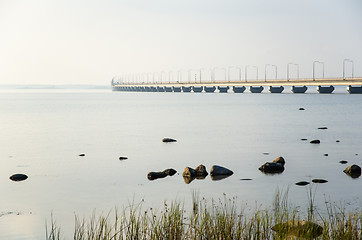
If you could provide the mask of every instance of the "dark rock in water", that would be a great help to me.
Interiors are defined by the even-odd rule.
[[[315,183],[326,183],[329,181],[322,179],[313,179],[312,182]]]
[[[341,140],[336,140],[337,143],[341,142],[339,141]]]
[[[206,167],[204,165],[200,165],[194,169],[196,172],[196,176],[199,177],[206,177],[208,174],[207,170],[206,172]]]
[[[269,155],[269,153],[267,152],[262,153],[265,155]]]
[[[79,156],[85,156],[85,154],[83,153],[81,154],[77,155]]]
[[[310,143],[315,144],[320,144],[320,140],[314,140],[310,141]]]
[[[301,107],[301,108],[298,109],[300,110],[305,110],[305,109]]]
[[[211,180],[216,181],[217,181],[230,177],[230,175],[211,175]]]
[[[244,179],[239,179],[243,181],[249,181],[253,179],[247,178],[242,178]]]
[[[324,154],[324,156],[328,156],[328,154]]]
[[[176,142],[177,140],[170,138],[164,138],[163,137],[162,142]]]
[[[119,157],[119,160],[127,160],[129,158],[127,157],[121,157],[123,156]]]
[[[282,164],[273,162],[268,162],[266,163],[260,167],[259,166],[259,170],[263,172],[264,173],[268,174],[281,173],[284,171],[284,166]]]
[[[15,174],[9,177],[9,179],[13,181],[22,181],[27,179],[28,177],[27,175],[23,174]]]
[[[276,225],[272,227],[272,230],[276,232],[283,237],[280,239],[290,239],[286,236],[293,236],[305,239],[313,239],[319,236],[323,233],[323,227],[315,223],[308,221],[294,220],[283,223],[277,224]]]
[[[310,183],[305,181],[301,181],[294,184],[300,186],[305,186],[309,184]]]
[[[360,166],[353,164],[355,165],[352,165],[348,167],[344,170],[345,173],[353,178],[358,178],[361,174],[361,167],[358,167]]]
[[[153,180],[161,178],[166,178],[164,177],[168,176],[168,174],[164,172],[149,172],[147,176],[147,177],[149,180]]]
[[[172,176],[177,173],[177,171],[171,168],[169,169],[167,169],[162,172],[166,173],[168,176]]]
[[[307,141],[309,139],[304,138],[300,139],[303,141]]]
[[[224,167],[216,165],[213,165],[210,170],[210,175],[213,176],[224,175],[229,176],[233,174],[233,171],[230,170]]]
[[[342,164],[347,164],[348,162],[349,161],[342,160],[338,162]]]
[[[326,127],[320,127],[318,129],[324,130],[329,128]]]
[[[274,163],[278,163],[282,165],[283,167],[285,165],[285,161],[283,157],[279,157],[274,160],[273,161]]]
[[[195,177],[196,179],[196,175],[197,175],[195,170],[194,169],[190,167],[186,167],[183,172],[183,177]]]

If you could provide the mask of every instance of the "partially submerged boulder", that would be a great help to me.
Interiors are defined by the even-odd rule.
[[[9,177],[9,179],[13,181],[23,181],[27,179],[28,177],[27,175],[23,174],[15,174]]]
[[[285,237],[286,236],[294,236],[308,239],[312,239],[317,237],[321,235],[323,232],[323,227],[317,224],[310,221],[295,220],[293,221],[289,221],[284,223],[276,224],[276,225],[272,227],[272,230],[276,232],[280,235]]]
[[[161,178],[165,178],[167,176],[173,176],[177,171],[173,169],[169,168],[171,169],[167,169],[161,172],[149,172],[147,176],[147,177],[149,180],[153,180]]]
[[[344,170],[344,174],[345,173],[353,178],[358,178],[361,174],[361,167],[358,167],[360,166],[353,164],[355,165],[352,165],[348,167]]]
[[[324,179],[313,179],[312,182],[315,183],[327,183],[328,181]]]
[[[167,142],[165,143],[172,142],[177,142],[177,140],[170,138],[164,138],[163,137],[162,142]]]
[[[317,139],[315,140],[310,141],[310,143],[315,144],[320,144],[320,140]]]
[[[272,162],[268,162],[264,164],[260,167],[259,166],[259,170],[263,172],[264,173],[271,174],[278,173],[282,173],[284,170],[285,161],[283,157],[278,157]]]
[[[232,172],[231,170],[221,166],[215,165],[213,165],[210,170],[210,175],[213,176],[217,176],[224,175],[229,176],[233,174],[233,170]]]
[[[190,167],[187,167],[184,169],[183,176],[185,183],[187,184],[191,183],[194,179],[205,179],[205,178],[208,174],[204,165],[199,165],[194,169]]]
[[[301,181],[294,184],[300,186],[305,186],[311,183],[307,182],[308,181]]]

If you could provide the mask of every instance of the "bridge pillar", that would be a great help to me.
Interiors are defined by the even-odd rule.
[[[362,86],[352,86],[350,84],[347,88],[347,91],[351,94],[362,94]]]
[[[182,86],[182,91],[185,92],[191,92],[192,88],[191,90],[191,86]]]
[[[158,92],[165,92],[165,91],[164,87],[162,87],[158,86],[157,89]]]
[[[329,94],[333,92],[335,88],[333,88],[335,87],[331,85],[329,86],[323,86],[319,85],[318,87],[317,85],[317,91],[322,94]]]
[[[193,92],[198,93],[202,92],[203,91],[203,87],[201,86],[193,86],[192,88]]]
[[[261,93],[264,89],[264,87],[262,86],[257,87],[251,86],[250,85],[249,89],[251,93]]]
[[[218,89],[220,93],[227,93],[229,89],[229,86],[218,86]]]
[[[292,92],[295,93],[304,93],[306,92],[308,88],[305,86],[292,86],[291,89]]]
[[[234,93],[243,93],[246,89],[246,87],[245,86],[239,87],[241,86],[233,86],[233,89]]]
[[[215,86],[210,87],[212,86],[204,86],[204,89],[206,93],[211,93],[215,92],[216,88]]]
[[[275,86],[269,86],[268,90],[272,93],[282,93],[284,89],[284,87],[282,86],[277,86],[279,87]]]
[[[157,88],[153,86],[151,88],[151,92],[157,92]]]

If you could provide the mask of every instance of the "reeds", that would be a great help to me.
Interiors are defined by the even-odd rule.
[[[197,193],[193,193],[192,202],[192,211],[187,211],[181,203],[176,200],[169,203],[165,202],[160,211],[150,208],[143,210],[142,203],[132,204],[120,211],[116,208],[111,212],[97,216],[95,211],[90,218],[81,220],[75,217],[75,227],[73,240],[101,240],[138,239],[173,239],[178,240],[187,239],[288,239],[291,234],[300,238],[296,239],[362,239],[362,213],[360,209],[347,213],[345,208],[339,208],[331,204],[327,205],[327,214],[320,214],[314,207],[314,194],[310,188],[309,202],[306,212],[300,213],[288,203],[288,189],[283,195],[280,191],[276,193],[272,209],[259,206],[250,211],[244,211],[245,207],[240,207],[236,197],[228,199],[225,195],[222,199],[209,201],[203,198],[201,200]],[[47,232],[47,240],[63,240],[60,228],[51,220],[50,228]],[[289,227],[282,227],[283,231],[278,233],[271,228],[275,226],[282,226],[289,222],[307,223],[302,231],[296,230]],[[316,236],[313,232],[313,227],[316,223],[324,229]]]

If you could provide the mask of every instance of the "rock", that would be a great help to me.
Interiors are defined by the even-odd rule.
[[[325,155],[324,153],[324,156],[328,156],[327,152]]]
[[[27,175],[23,174],[15,174],[9,177],[9,179],[13,181],[23,181],[27,179],[28,177]]]
[[[347,164],[348,162],[349,161],[342,160],[338,162],[342,164]]]
[[[268,162],[266,163],[260,167],[259,166],[259,170],[263,172],[264,173],[271,174],[278,173],[282,173],[284,170],[284,166],[282,164],[273,162]]]
[[[164,138],[163,137],[162,142],[167,142],[165,143],[172,142],[177,142],[177,140],[170,138]]]
[[[195,178],[196,180],[196,177],[183,176],[183,178],[186,184],[190,184]]]
[[[166,173],[168,176],[172,176],[177,173],[177,171],[171,168],[169,169],[167,169],[162,172]]]
[[[300,186],[305,186],[309,184],[310,183],[305,181],[301,181],[294,184]]]
[[[207,170],[206,172],[206,167],[203,165],[199,165],[199,166],[195,168],[196,173],[196,177],[203,177],[205,178],[208,174]]]
[[[121,157],[123,156],[119,157],[119,160],[127,160],[129,158],[127,157]]]
[[[326,127],[320,127],[318,129],[324,130],[329,128]]]
[[[197,175],[195,170],[194,169],[190,167],[186,167],[183,172],[183,177],[192,177],[196,178],[196,174]]]
[[[323,233],[323,227],[315,223],[309,221],[305,221],[295,220],[293,221],[289,221],[284,223],[276,224],[276,225],[272,227],[272,230],[283,236],[294,236],[303,238],[307,239],[311,239],[315,238],[319,236]],[[282,239],[286,239],[285,237]]]
[[[164,177],[168,176],[168,174],[164,172],[149,172],[147,176],[147,177],[149,180],[153,180],[161,178],[166,178]]]
[[[320,140],[314,140],[310,141],[310,143],[315,144],[320,144]]]
[[[324,179],[313,179],[312,182],[315,183],[327,183],[328,181]]]
[[[217,181],[230,177],[230,175],[213,175],[215,176],[211,176],[211,180],[216,181]]]
[[[339,141],[341,140],[336,140],[337,143],[341,142]]]
[[[285,161],[283,157],[279,157],[277,158],[272,162],[277,163],[278,163],[282,165],[283,167],[285,165]]]
[[[242,178],[244,179],[239,179],[243,181],[249,181],[253,179],[247,178]]]
[[[265,155],[269,155],[269,153],[267,152],[262,153]]]
[[[299,110],[306,110],[304,108],[300,107]]]
[[[346,168],[343,172],[345,172],[345,173],[353,178],[358,178],[361,174],[361,167],[358,167],[360,166],[353,164],[355,165],[352,165]]]
[[[307,141],[309,139],[304,138],[300,139],[303,141]]]
[[[82,157],[86,155],[83,153],[78,155],[78,156],[82,156]]]
[[[217,176],[224,175],[229,176],[233,174],[233,171],[230,170],[224,167],[216,165],[213,165],[210,170],[210,175],[213,176]]]

